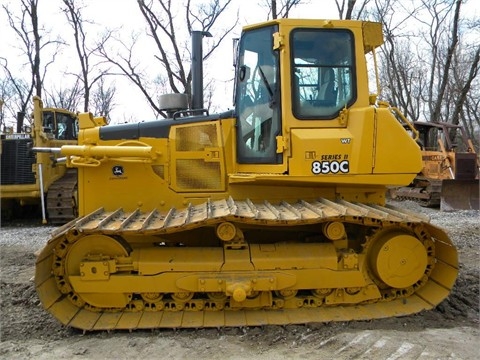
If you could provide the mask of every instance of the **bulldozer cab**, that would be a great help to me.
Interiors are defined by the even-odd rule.
[[[235,102],[237,118],[237,162],[241,171],[243,164],[251,164],[274,165],[267,168],[270,173],[284,173],[288,171],[284,148],[284,133],[290,131],[291,119],[306,120],[331,120],[338,117],[340,110],[351,105],[355,99],[354,65],[353,56],[355,46],[353,34],[347,29],[299,28],[282,28],[274,21],[267,26],[248,28],[243,32],[238,49]],[[290,45],[285,47],[285,37],[290,37]],[[255,167],[243,167],[247,171],[255,171]]]
[[[245,27],[238,45],[235,83],[236,153],[236,168],[239,173],[255,173],[284,174],[299,176],[326,175],[339,175],[356,172],[365,174],[371,172],[375,165],[372,160],[374,153],[373,139],[368,133],[377,120],[369,95],[365,54],[384,43],[380,24],[365,22],[343,22],[287,19]],[[351,119],[364,127],[354,136],[347,124]],[[353,151],[353,143],[363,144],[362,150]],[[378,171],[389,173],[387,169],[380,170],[381,166],[377,160]],[[362,111],[370,105],[368,114]],[[355,170],[350,164],[358,165]]]
[[[465,152],[472,152],[475,150],[470,147],[467,134],[462,126],[452,124],[444,123],[415,122],[414,126],[419,133],[419,144],[426,150],[432,151],[439,150],[439,146],[438,142],[441,141],[446,151]]]
[[[45,108],[42,112],[42,123],[43,131],[48,134],[52,134],[55,139],[60,140],[76,140],[78,132],[78,121],[77,116],[73,113],[67,111],[63,111],[59,109]]]
[[[289,128],[288,114],[292,112],[294,118],[300,120],[331,120],[337,118],[342,109],[350,107],[356,99],[355,63],[354,59],[355,43],[353,33],[347,29],[313,28],[297,28],[282,30],[276,23],[271,25],[244,31],[239,44],[236,83],[235,103],[238,117],[237,134],[237,152],[239,164],[281,164],[284,160],[277,142],[282,139],[282,130]],[[290,37],[290,47],[283,46],[282,37]],[[283,118],[288,123],[282,125]],[[291,98],[286,98],[290,92]],[[291,91],[282,91],[287,88]]]

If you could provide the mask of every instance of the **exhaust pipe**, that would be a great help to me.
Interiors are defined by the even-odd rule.
[[[22,132],[23,124],[24,124],[25,112],[17,112],[17,133],[21,133]]]
[[[213,37],[209,32],[201,31],[192,31],[191,37],[192,45],[191,63],[192,85],[192,91],[191,110],[204,109],[203,98],[203,52],[202,41],[203,37]]]

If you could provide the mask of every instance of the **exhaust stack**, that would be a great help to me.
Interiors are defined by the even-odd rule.
[[[24,124],[25,112],[17,112],[17,133],[21,133],[22,132],[23,124]]]
[[[202,40],[204,36],[209,37],[213,37],[209,32],[201,31],[192,31],[191,39],[192,43],[191,65],[192,81],[192,91],[191,110],[204,109],[203,98],[203,53]]]

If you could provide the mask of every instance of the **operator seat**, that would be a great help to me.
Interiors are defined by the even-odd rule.
[[[336,98],[337,92],[335,89],[335,76],[333,68],[327,68],[323,70],[322,80],[319,91],[318,98],[320,100],[322,100],[329,104],[334,105],[336,104]]]

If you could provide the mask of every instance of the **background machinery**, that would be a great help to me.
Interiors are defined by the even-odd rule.
[[[32,152],[32,147],[57,147],[68,144],[76,144],[78,125],[76,114],[63,109],[53,108],[44,108],[41,99],[35,96],[33,100],[34,105],[33,118],[33,125],[23,126],[22,120],[17,126],[17,132],[9,131],[1,135],[1,181],[0,186],[2,217],[9,218],[17,216],[26,208],[38,210],[41,204],[43,221],[45,224],[47,216],[50,223],[62,224],[71,220],[77,216],[75,197],[77,183],[76,168],[67,169],[64,161],[62,164],[56,156],[48,153],[36,153]]]
[[[369,95],[365,55],[384,43],[379,22],[280,19],[245,27],[238,45],[234,110],[214,115],[203,110],[201,64],[193,63],[193,109],[182,111],[187,101],[183,95],[165,97],[162,107],[172,115],[169,119],[131,124],[99,126],[90,114],[80,114],[78,145],[66,145],[54,150],[67,157],[67,165],[78,168],[79,218],[56,230],[37,258],[35,284],[42,305],[63,324],[85,330],[241,326],[354,320],[406,315],[433,308],[449,295],[458,273],[457,251],[446,234],[423,217],[385,204],[386,185],[408,185],[423,166],[419,147],[385,103],[377,103],[375,95]],[[201,32],[193,32],[193,59],[201,59]]]
[[[468,137],[463,126],[440,122],[436,123],[428,122],[414,122],[413,126],[419,133],[418,143],[421,148],[423,165],[422,169],[409,186],[396,188],[391,191],[393,198],[414,200],[425,206],[440,206],[441,210],[446,211],[462,209],[479,209],[479,161],[473,143]]]

